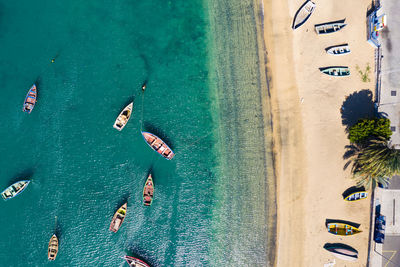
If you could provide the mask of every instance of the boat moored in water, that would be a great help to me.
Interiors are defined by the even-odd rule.
[[[292,28],[295,29],[296,29],[305,23],[311,15],[315,8],[315,3],[309,0],[307,0],[299,9],[296,13],[296,14],[293,21]]]
[[[348,76],[350,75],[350,71],[348,67],[346,66],[336,66],[332,67],[326,67],[318,69],[323,73],[332,76],[339,77]]]
[[[335,55],[342,55],[350,53],[350,50],[348,44],[343,44],[341,45],[332,46],[325,49],[328,54]]]
[[[175,153],[172,150],[162,139],[151,133],[147,132],[142,132],[142,134],[147,144],[155,151],[168,160],[170,160],[174,157]]]
[[[150,173],[146,181],[143,191],[143,201],[144,205],[149,206],[152,204],[154,192],[154,185],[153,180],[151,175]]]
[[[324,248],[329,251],[335,256],[338,258],[345,260],[352,261],[356,261],[358,257],[358,251],[351,247],[347,245],[339,243],[334,243],[336,244],[326,244],[325,243]]]
[[[125,261],[126,260],[130,267],[151,267],[148,264],[141,260],[134,257],[128,256],[124,256]]]
[[[315,25],[315,30],[317,33],[318,34],[326,34],[335,32],[340,30],[347,25],[344,23],[345,19],[341,20],[332,22],[324,23]]]
[[[367,198],[368,194],[366,191],[358,191],[360,192],[355,192],[351,194],[344,198],[346,199],[343,200],[350,201],[355,201]]]
[[[127,202],[120,207],[114,215],[111,222],[109,230],[113,232],[117,232],[121,226],[126,216],[127,208]]]
[[[328,232],[329,232],[336,235],[346,236],[356,234],[362,232],[362,231],[355,227],[345,223],[338,222],[336,223],[328,223],[327,226]]]
[[[28,113],[30,114],[34,107],[36,103],[37,99],[37,89],[35,84],[33,84],[31,88],[29,90],[24,101],[23,110],[23,111]]]
[[[123,109],[117,118],[113,126],[116,129],[120,131],[123,129],[129,120],[131,116],[133,107],[133,102],[131,103]]]
[[[22,180],[17,182],[16,182],[8,187],[2,192],[1,193],[2,198],[6,201],[7,200],[15,197],[24,191],[29,184],[31,182],[28,180]]]
[[[54,233],[49,242],[48,249],[48,259],[52,261],[55,260],[58,252],[58,239],[56,235]]]

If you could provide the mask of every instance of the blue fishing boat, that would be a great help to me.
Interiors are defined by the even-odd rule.
[[[368,194],[366,191],[357,191],[359,192],[355,192],[351,194],[344,198],[346,199],[343,200],[348,201],[356,201],[367,198]]]
[[[28,113],[30,114],[34,107],[36,103],[37,99],[37,89],[35,84],[33,84],[31,88],[29,90],[26,96],[23,107],[23,111]]]
[[[147,144],[155,151],[168,160],[170,160],[174,157],[175,153],[172,150],[162,139],[151,133],[146,132],[142,132],[142,134]]]
[[[7,200],[15,197],[24,191],[29,184],[31,182],[28,180],[21,180],[23,181],[19,181],[13,184],[8,187],[2,192],[1,193],[2,198],[6,201]]]

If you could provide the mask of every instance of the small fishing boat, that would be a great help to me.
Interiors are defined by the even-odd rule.
[[[128,256],[124,256],[125,261],[126,260],[130,267],[151,267],[148,264],[143,261],[138,259],[134,257]]]
[[[348,44],[343,44],[341,45],[333,46],[326,48],[326,52],[329,54],[334,55],[342,55],[350,53],[350,50]]]
[[[332,76],[339,77],[348,76],[350,75],[350,71],[348,67],[346,66],[333,66],[335,67],[330,67],[320,68],[320,71],[325,74]]]
[[[337,21],[333,22],[325,23],[315,25],[315,29],[318,35],[319,34],[326,34],[335,32],[340,30],[347,25],[344,23],[345,19]]]
[[[121,226],[126,216],[127,208],[127,202],[120,207],[114,215],[111,222],[110,227],[110,231],[117,232]]]
[[[349,201],[355,201],[367,198],[368,193],[365,191],[358,191],[360,192],[355,192],[347,196],[344,200]]]
[[[1,194],[2,197],[5,201],[9,199],[13,198],[23,192],[29,184],[31,182],[28,180],[23,180],[21,181],[15,182],[15,183],[5,189]]]
[[[307,0],[299,9],[296,13],[293,21],[292,28],[295,29],[296,29],[305,23],[311,15],[315,8],[315,3],[309,0]]]
[[[334,243],[336,244],[325,244],[324,248],[329,251],[335,256],[341,259],[351,261],[356,261],[358,257],[358,251],[351,247],[347,245],[338,243]]]
[[[143,191],[143,201],[144,205],[149,206],[152,204],[154,192],[154,185],[151,174],[150,173],[146,181]]]
[[[333,233],[331,234],[346,236],[356,234],[362,232],[357,228],[353,226],[343,223],[328,223],[327,226],[328,232]]]
[[[142,91],[144,92],[147,86],[146,82],[145,81],[142,85]]]
[[[49,242],[48,249],[48,259],[52,261],[55,260],[58,252],[58,239],[56,235],[54,233]]]
[[[142,134],[144,138],[147,143],[153,150],[157,152],[162,156],[168,160],[171,160],[174,156],[175,155],[174,153],[165,142],[155,135],[151,133],[146,132],[142,132]]]
[[[122,111],[117,118],[113,126],[116,129],[120,131],[124,128],[131,116],[133,107],[133,102],[132,102],[122,110]]]
[[[36,103],[37,99],[37,89],[35,84],[33,84],[31,88],[29,90],[24,101],[23,110],[23,111],[28,113],[30,114],[34,107]]]

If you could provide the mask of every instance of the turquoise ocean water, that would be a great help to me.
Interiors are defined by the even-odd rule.
[[[0,266],[127,266],[121,258],[127,254],[142,258],[153,266],[234,266],[238,264],[253,266],[267,266],[273,259],[268,242],[274,226],[268,219],[275,213],[267,197],[271,187],[266,177],[272,180],[268,140],[264,140],[268,119],[261,107],[263,73],[259,71],[259,58],[256,33],[259,27],[256,1],[211,1],[194,0],[158,1],[94,0],[80,1],[22,0],[12,1],[0,0],[0,79],[2,83],[2,102],[0,106],[0,188],[23,178],[31,178],[32,182],[23,194],[10,201],[0,201]],[[166,141],[176,153],[175,158],[168,162],[149,148],[140,134],[141,129],[155,133]],[[116,116],[129,101],[134,101],[134,114],[122,133],[112,128]],[[145,207],[140,203],[143,186],[149,171],[153,174],[155,185],[155,199],[151,207]],[[37,106],[30,115],[21,112],[23,100],[32,83],[37,84],[39,94]],[[108,229],[113,213],[128,200],[127,218],[118,233],[111,233]],[[55,262],[47,262],[47,244],[54,231],[59,236],[60,250]],[[144,95],[139,87],[147,80],[147,88]]]

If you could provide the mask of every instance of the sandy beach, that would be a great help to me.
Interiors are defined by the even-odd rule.
[[[371,0],[353,1],[337,0],[339,1],[315,0],[316,8],[314,12],[306,23],[294,31],[291,27],[294,15],[305,0],[263,0],[264,8],[264,36],[268,61],[267,67],[270,80],[269,86],[271,91],[274,127],[277,181],[278,216],[276,266],[321,266],[336,259],[336,266],[365,266],[367,261],[370,213],[370,199],[351,203],[343,200],[342,193],[350,187],[355,185],[348,170],[343,169],[345,162],[343,158],[348,141],[346,131],[346,123],[354,119],[356,115],[347,118],[341,113],[342,107],[352,107],[351,101],[357,102],[357,97],[365,99],[372,96],[374,89],[374,49],[366,42],[366,12]],[[325,225],[327,219],[346,220],[361,224],[360,228],[363,232],[354,236],[342,237],[333,235],[327,232]],[[359,259],[355,262],[346,262],[336,258],[323,249],[324,243],[346,243],[359,251]],[[314,25],[345,18],[347,25],[341,31],[323,36],[315,34]],[[350,77],[331,77],[320,73],[318,67],[337,66],[349,66],[351,73]],[[351,50],[350,54],[336,57],[325,53],[325,47],[348,43]],[[368,82],[363,82],[357,68],[364,70],[368,63],[371,68]]]

